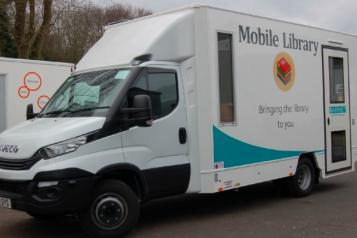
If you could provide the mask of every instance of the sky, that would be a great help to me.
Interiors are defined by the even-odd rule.
[[[215,6],[228,9],[251,14],[268,17],[299,23],[320,27],[327,29],[357,34],[357,0],[196,0],[198,1],[192,0],[92,0],[94,3],[102,5],[108,5],[114,2],[123,3],[127,3],[132,5],[149,9],[155,12],[158,12],[196,3]]]

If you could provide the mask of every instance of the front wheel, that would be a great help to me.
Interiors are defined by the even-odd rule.
[[[301,158],[303,159],[300,159],[298,164],[296,173],[293,177],[289,178],[288,184],[288,189],[290,193],[294,196],[299,197],[301,197],[309,195],[312,191],[314,187],[316,174],[314,165],[311,160],[306,158]]]
[[[106,181],[100,184],[95,193],[89,208],[84,213],[80,215],[80,220],[83,231],[88,235],[92,237],[103,237],[108,238],[115,237],[119,237],[129,232],[138,220],[140,212],[140,206],[138,198],[132,189],[125,184],[119,181],[109,180],[111,181]]]

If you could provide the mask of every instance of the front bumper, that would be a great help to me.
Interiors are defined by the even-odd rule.
[[[87,207],[90,201],[92,192],[97,179],[95,176],[83,171],[75,169],[71,169],[67,170],[54,171],[38,173],[33,181],[20,181],[0,180],[0,197],[8,198],[11,199],[13,209],[39,214],[51,214],[56,215],[73,213],[81,211]]]

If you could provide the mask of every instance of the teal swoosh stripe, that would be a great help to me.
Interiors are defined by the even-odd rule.
[[[213,128],[214,146],[214,162],[224,162],[224,167],[226,168],[251,164],[271,161],[285,158],[298,156],[304,152],[298,151],[286,151],[270,149],[249,144],[236,139],[224,133],[214,126]]]

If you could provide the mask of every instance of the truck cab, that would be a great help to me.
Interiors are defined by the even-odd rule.
[[[131,218],[130,210],[139,211],[139,202],[158,197],[185,193],[188,187],[190,178],[190,166],[188,158],[187,131],[187,119],[180,70],[177,64],[165,62],[151,62],[147,61],[138,66],[115,67],[74,74],[67,79],[39,114],[28,113],[29,120],[1,134],[0,139],[1,148],[0,155],[1,182],[0,180],[2,206],[25,211],[36,217],[79,213],[84,217],[95,217],[94,221],[102,230],[111,229],[124,222],[133,223],[137,218]],[[121,189],[126,192],[118,196],[114,191]],[[83,218],[87,227],[89,221]],[[104,192],[96,193],[102,188]],[[133,212],[133,217],[138,216]],[[127,202],[125,196],[129,197]]]
[[[189,190],[199,192],[198,184],[190,186],[191,171],[189,152],[188,122],[185,98],[181,62],[194,57],[193,24],[194,9],[188,8],[182,11],[160,14],[126,22],[107,26],[103,36],[78,63],[74,72],[60,87],[40,113],[34,113],[30,104],[27,111],[27,121],[9,129],[0,134],[0,206],[24,211],[37,218],[69,214],[78,215],[84,231],[94,237],[115,237],[126,233],[136,222],[139,216],[141,202],[160,197],[184,193]]]

